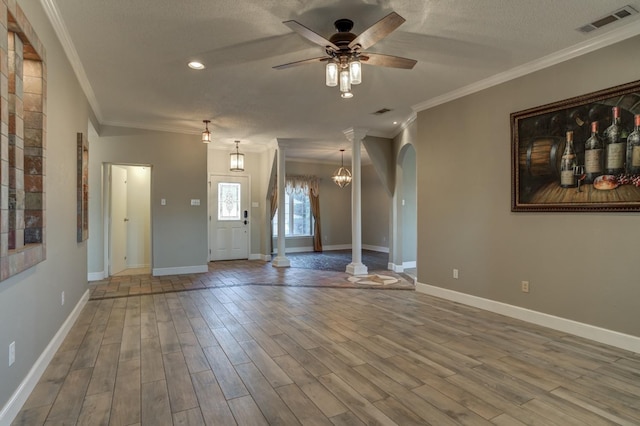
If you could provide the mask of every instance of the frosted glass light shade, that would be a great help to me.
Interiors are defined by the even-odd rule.
[[[350,82],[355,85],[360,84],[362,80],[361,67],[361,62],[357,59],[355,59],[350,62],[349,68],[350,70]]]
[[[350,91],[351,87],[350,78],[350,74],[348,69],[344,69],[340,71],[340,91],[344,93]]]
[[[234,152],[230,154],[230,171],[244,171],[244,154],[238,152]]]
[[[338,67],[337,63],[333,61],[329,61],[326,66],[326,85],[330,87],[334,87],[337,86],[338,82]]]

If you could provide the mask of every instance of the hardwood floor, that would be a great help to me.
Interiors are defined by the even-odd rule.
[[[640,355],[411,291],[363,289],[264,286],[251,285],[90,300],[13,424],[20,425],[63,424],[98,425],[236,425],[359,425],[364,424],[397,425],[640,425]]]

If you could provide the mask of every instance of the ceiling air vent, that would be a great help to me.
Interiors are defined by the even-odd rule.
[[[392,110],[387,108],[383,108],[371,113],[374,115],[381,115],[391,111]]]
[[[577,29],[579,31],[584,33],[588,33],[604,26],[612,23],[627,17],[639,13],[632,7],[628,5],[620,9],[592,22]]]

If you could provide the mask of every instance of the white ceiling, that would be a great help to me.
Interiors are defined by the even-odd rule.
[[[595,40],[605,40],[615,34],[640,33],[640,13],[585,35],[575,29],[629,4],[640,11],[640,0],[238,0],[41,0],[63,42],[101,124],[194,133],[203,131],[202,119],[210,119],[214,142],[229,147],[238,139],[245,150],[255,149],[276,139],[288,140],[287,157],[310,157],[339,162],[339,149],[351,147],[342,132],[350,128],[366,128],[371,135],[391,137],[399,132],[402,125],[424,106],[488,81],[491,77],[555,54],[587,48]],[[368,51],[412,58],[419,61],[412,71],[363,65],[363,84],[354,87],[352,99],[340,99],[338,89],[324,86],[324,66],[320,63],[274,71],[273,66],[323,55],[323,49],[294,33],[281,22],[294,19],[327,38],[334,32],[333,21],[347,17],[355,22],[352,32],[358,34],[393,10],[405,18],[406,22]],[[196,59],[207,65],[203,71],[188,69],[187,62]],[[392,111],[382,115],[371,114],[383,107]]]

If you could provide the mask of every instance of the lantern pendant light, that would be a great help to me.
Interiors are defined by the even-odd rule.
[[[208,128],[208,123],[210,123],[210,120],[203,120],[203,121],[205,124],[205,131],[202,132],[202,142],[206,144],[210,143],[211,141],[211,133]]]
[[[239,152],[238,144],[241,142],[236,140],[235,142],[236,146],[236,151],[230,154],[230,171],[236,172],[240,172],[244,171],[244,154]]]
[[[344,149],[341,149],[340,151],[342,155],[341,163],[341,167],[334,172],[332,179],[340,188],[342,188],[350,184],[352,179],[352,175],[350,171],[346,168],[345,168],[343,163],[344,157]]]

